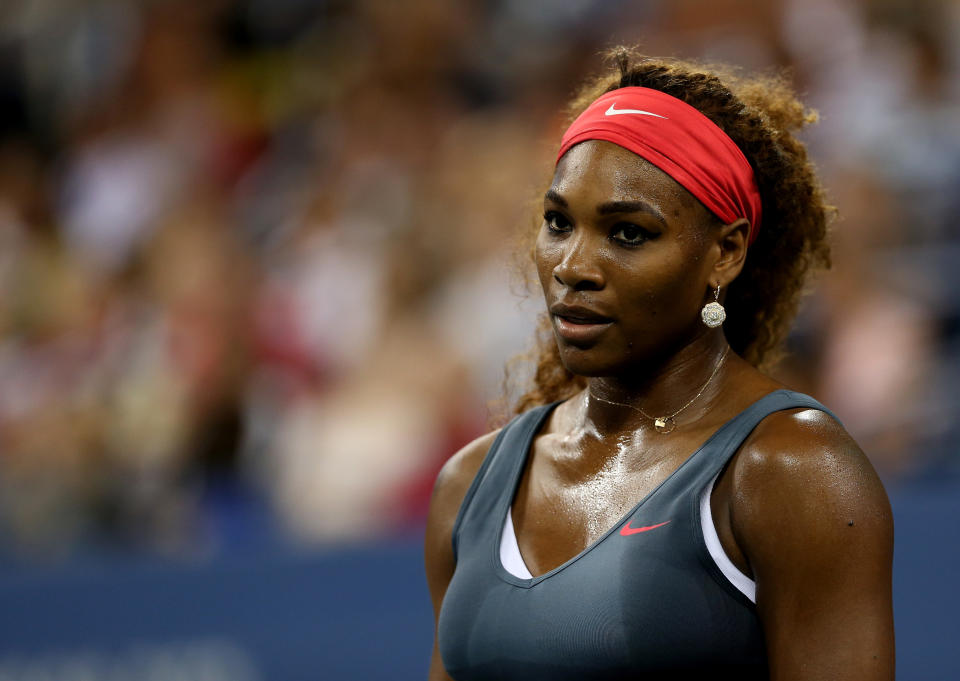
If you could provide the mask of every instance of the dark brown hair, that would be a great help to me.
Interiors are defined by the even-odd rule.
[[[739,276],[729,286],[724,303],[727,313],[724,331],[732,349],[756,367],[769,367],[776,359],[796,312],[809,272],[831,265],[827,229],[833,210],[827,203],[805,147],[794,135],[805,125],[816,120],[816,113],[805,110],[784,77],[742,77],[728,67],[708,66],[681,60],[644,57],[627,48],[616,48],[607,55],[616,68],[584,85],[568,105],[570,122],[601,94],[623,87],[640,86],[662,91],[695,107],[725,131],[743,152],[755,171],[763,206],[763,224]],[[533,387],[519,398],[513,410],[518,413],[537,405],[569,397],[585,385],[584,380],[566,371],[546,318],[540,324]]]

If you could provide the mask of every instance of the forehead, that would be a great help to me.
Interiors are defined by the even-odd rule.
[[[560,160],[556,168],[551,189],[565,198],[569,203],[596,204],[612,201],[644,201],[656,207],[665,217],[683,218],[700,221],[705,217],[706,208],[682,186],[653,164],[634,153],[609,142],[598,140],[590,140],[573,146]]]

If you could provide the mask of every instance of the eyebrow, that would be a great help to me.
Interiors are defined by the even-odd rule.
[[[545,194],[544,198],[565,208],[567,208],[568,204],[564,197],[554,190],[550,188]]]
[[[666,221],[661,212],[655,207],[644,201],[635,200],[633,201],[612,201],[601,204],[597,207],[597,213],[603,215],[640,212],[648,214],[659,222],[662,226],[666,227]],[[569,207],[568,203],[564,197],[554,190],[550,188],[545,195],[545,199],[553,202],[565,208]]]

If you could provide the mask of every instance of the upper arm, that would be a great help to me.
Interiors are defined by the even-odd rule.
[[[757,609],[763,627],[773,680],[815,679],[879,681],[894,678],[894,652],[891,581],[892,577],[893,521],[887,496],[872,466],[857,445],[833,419],[817,410],[772,415],[757,429],[739,453],[733,467],[734,493],[731,503],[731,523],[738,545],[744,550],[757,582]]]
[[[440,608],[455,567],[452,545],[452,532],[459,509],[468,490],[498,432],[494,431],[473,441],[448,460],[442,469],[434,486],[427,522],[425,538],[425,558],[426,576],[434,610],[435,620],[439,617]],[[433,654],[430,670],[430,681],[444,681],[448,679],[439,657],[435,634]]]

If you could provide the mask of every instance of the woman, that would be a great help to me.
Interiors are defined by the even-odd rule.
[[[438,623],[430,680],[687,678],[876,680],[894,678],[894,654],[891,598],[892,516],[883,487],[865,456],[827,409],[805,395],[789,391],[756,368],[769,361],[788,329],[807,271],[830,260],[824,236],[829,212],[804,148],[791,134],[809,119],[783,82],[739,79],[689,63],[635,58],[621,49],[615,54],[619,72],[588,85],[572,105],[577,117],[563,137],[534,252],[554,336],[542,347],[534,388],[520,401],[520,415],[503,429],[472,442],[447,463],[436,482],[426,536],[427,575]]]

